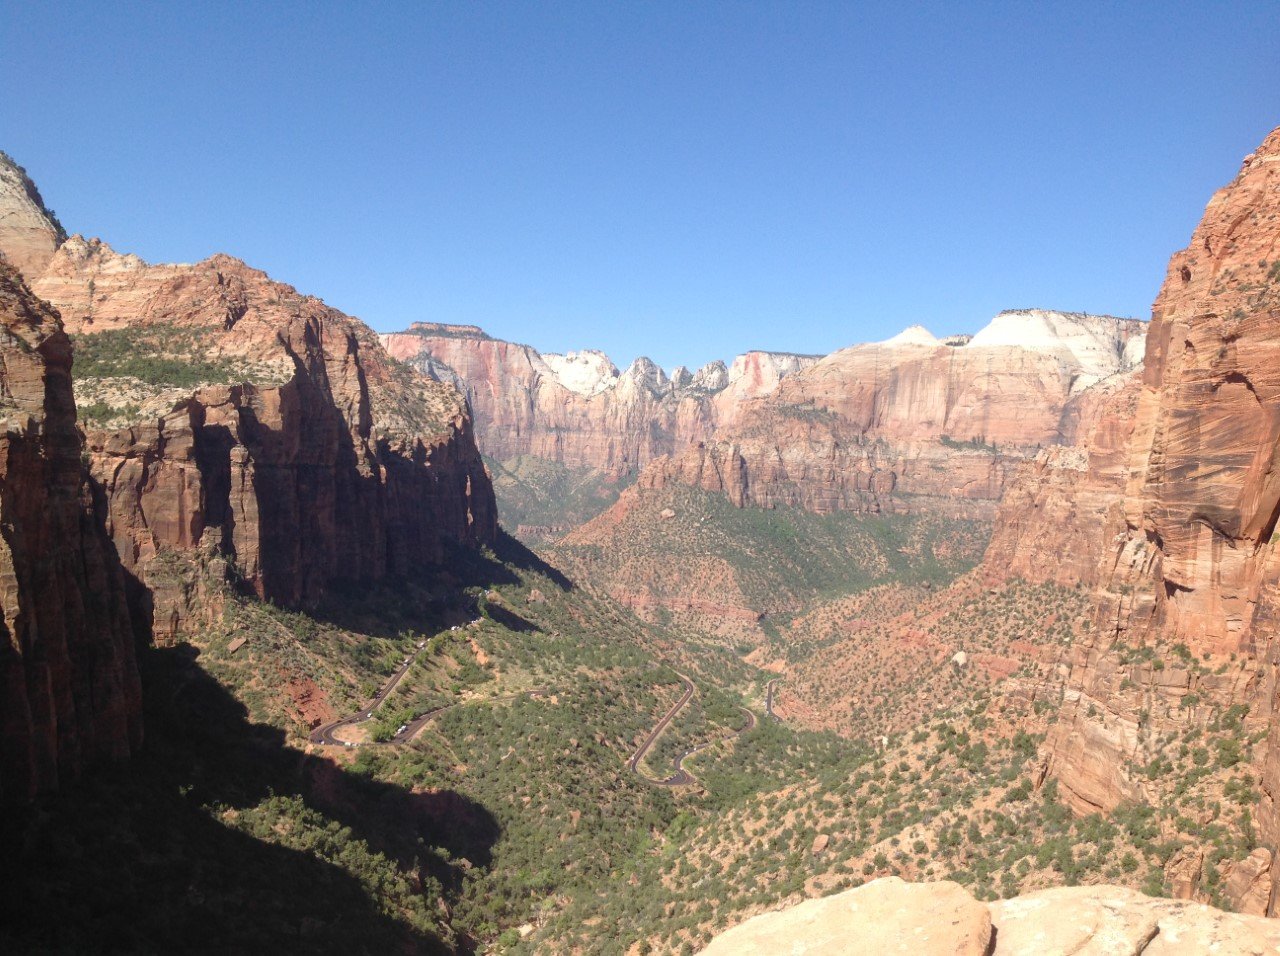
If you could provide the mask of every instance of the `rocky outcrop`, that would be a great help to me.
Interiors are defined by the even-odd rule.
[[[1045,890],[985,905],[955,883],[910,884],[889,876],[830,897],[805,901],[783,911],[760,915],[717,936],[702,952],[711,956],[787,953],[799,956],[910,953],[914,956],[1029,956],[1052,953],[1125,954],[1129,956],[1197,956],[1204,953],[1237,956],[1275,951],[1280,945],[1280,923],[1258,917],[1230,914],[1199,904],[1147,897],[1130,890],[1107,886],[1068,887]]]
[[[41,273],[60,244],[66,237],[56,218],[46,207],[36,186],[24,169],[0,150],[0,257],[5,258],[30,281]]]
[[[1174,255],[1154,308],[1140,383],[1117,391],[1112,412],[1101,414],[1084,452],[1088,463],[1074,478],[1045,470],[1010,495],[1007,513],[1013,518],[1021,504],[1034,501],[1042,530],[1031,534],[1026,519],[995,534],[1003,554],[987,564],[1035,574],[1034,561],[1017,557],[1050,541],[1057,521],[1074,530],[1074,513],[1106,514],[1091,545],[1071,529],[1068,537],[1083,555],[1078,579],[1097,582],[1099,608],[1091,634],[1071,647],[1063,693],[1063,711],[1046,745],[1046,770],[1059,778],[1063,795],[1078,811],[1107,810],[1125,800],[1142,798],[1147,785],[1135,772],[1157,757],[1170,732],[1198,726],[1234,705],[1247,713],[1240,736],[1263,732],[1270,748],[1257,815],[1264,844],[1280,840],[1280,728],[1275,727],[1277,586],[1280,574],[1273,532],[1280,512],[1280,355],[1280,136],[1278,129],[1244,163],[1236,179],[1212,198],[1188,248]],[[1257,896],[1257,874],[1246,879],[1241,870],[1241,892]],[[1115,458],[1125,430],[1129,432],[1124,468]],[[1100,556],[1092,573],[1087,570],[1091,550]]]
[[[972,339],[939,340],[917,326],[883,343],[857,346],[837,352],[781,381],[765,398],[747,402],[716,438],[656,462],[640,478],[641,487],[659,488],[677,482],[723,493],[740,506],[796,505],[815,512],[939,510],[990,518],[1019,464],[1042,448],[1068,442],[1078,428],[1079,404],[1092,386],[1133,368],[1144,336],[1144,323],[1107,317],[1025,310],[1002,313]]]
[[[336,582],[365,585],[387,578],[420,575],[440,563],[446,542],[484,543],[497,533],[491,486],[473,439],[464,403],[453,387],[429,380],[390,359],[366,325],[221,254],[194,265],[149,265],[134,256],[120,255],[101,242],[72,237],[58,251],[34,286],[60,309],[83,354],[78,370],[82,405],[107,406],[103,423],[87,423],[90,468],[103,487],[110,531],[125,566],[143,585],[137,597],[161,641],[176,637],[193,613],[217,611],[206,600],[229,575],[264,598],[290,605],[315,603]]]
[[[622,373],[599,351],[543,355],[528,346],[493,339],[475,327],[416,322],[408,331],[381,336],[389,353],[438,380],[453,383],[466,394],[474,416],[478,442],[486,455],[503,462],[525,454],[618,476],[634,473],[655,457],[667,455],[708,437],[733,420],[741,403],[771,392],[782,379],[816,362],[818,357],[759,352],[738,356],[729,367],[717,361],[693,373],[681,366],[670,377],[646,357],[637,359]]]
[[[140,687],[123,572],[103,528],[100,500],[84,469],[71,383],[71,345],[54,310],[34,297],[12,266],[0,265],[0,540],[0,801],[23,801],[72,779],[91,763],[127,757],[142,740]]]
[[[1140,374],[1133,372],[1116,375],[1072,398],[1063,413],[1062,444],[1047,447],[1020,467],[999,504],[992,537],[983,564],[990,578],[1001,580],[1011,576],[1038,583],[1047,581],[1066,586],[1095,585],[1103,571],[1102,559],[1107,543],[1101,530],[1117,523],[1128,477],[1129,447],[1140,386]]]

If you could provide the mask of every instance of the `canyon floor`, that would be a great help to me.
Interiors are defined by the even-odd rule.
[[[907,546],[919,523],[904,521],[890,539],[879,517],[830,519],[845,537],[860,527],[885,573],[788,591],[786,625],[767,625],[763,643],[692,625],[697,615],[633,613],[585,576],[571,576],[508,535],[482,554],[458,548],[451,578],[427,587],[344,594],[305,614],[229,593],[222,618],[186,643],[149,650],[142,663],[149,695],[150,745],[134,764],[5,822],[23,877],[4,898],[6,943],[15,948],[164,950],[198,937],[224,948],[394,949],[604,953],[693,952],[726,926],[783,903],[845,889],[884,875],[961,881],[979,900],[1101,879],[1158,893],[1168,891],[1167,866],[1193,839],[1174,835],[1156,808],[1136,805],[1110,817],[1075,817],[1039,779],[1037,754],[1051,709],[1045,699],[1062,643],[1087,623],[1082,595],[1053,585],[985,587],[972,569],[976,531],[968,522],[927,522],[928,561]],[[739,572],[768,576],[778,515],[752,538],[732,524],[743,553],[724,557]],[[1250,853],[1225,809],[1197,831],[1213,835],[1213,865],[1224,867]],[[33,906],[60,908],[76,917],[22,936],[16,915]],[[337,728],[330,743],[313,743],[314,729],[366,713],[394,676],[394,689],[366,719]],[[788,538],[793,562],[813,561],[828,539],[814,534]],[[1185,796],[1189,806],[1223,807],[1217,775]],[[1203,748],[1216,768],[1230,725],[1221,737],[1195,741],[1187,769]],[[1253,781],[1235,774],[1225,806],[1237,806]],[[649,735],[682,700],[665,731],[633,762]],[[970,556],[939,568],[934,551]],[[997,679],[1021,689],[994,694]]]

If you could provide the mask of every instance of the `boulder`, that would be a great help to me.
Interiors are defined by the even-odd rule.
[[[987,908],[956,883],[910,884],[896,877],[887,877],[833,896],[805,901],[786,910],[759,915],[715,938],[703,951],[704,956],[831,956],[906,954],[913,956],[986,956],[992,937],[992,921]]]

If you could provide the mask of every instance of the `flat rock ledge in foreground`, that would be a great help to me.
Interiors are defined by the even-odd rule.
[[[955,882],[911,883],[889,876],[830,897],[809,900],[781,911],[759,915],[716,937],[703,952],[705,956],[830,956],[850,954],[933,956],[1049,956],[1071,954],[1094,956],[1163,956],[1212,953],[1216,956],[1257,956],[1280,953],[1280,920],[1227,913],[1202,904],[1148,897],[1129,889],[1110,886],[1086,886],[1049,889],[990,904],[979,902]]]

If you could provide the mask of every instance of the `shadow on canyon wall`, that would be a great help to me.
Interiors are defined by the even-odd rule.
[[[452,859],[486,865],[500,829],[488,809],[450,791],[417,793],[370,779],[288,746],[279,728],[251,723],[244,707],[201,667],[194,647],[146,649],[141,658],[145,691],[147,743],[132,763],[102,770],[81,784],[6,815],[0,829],[4,893],[0,895],[0,952],[442,952],[452,948],[431,927],[461,883],[461,870],[429,848],[444,847]],[[412,912],[389,914],[365,887],[394,871],[378,854],[398,864]],[[265,826],[286,837],[269,843],[254,836]]]

